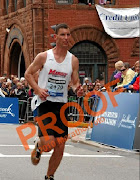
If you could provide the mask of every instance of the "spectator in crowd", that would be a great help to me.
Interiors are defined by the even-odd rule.
[[[1,87],[0,89],[0,97],[5,97],[5,96],[1,90]]]
[[[19,81],[19,79],[18,78],[14,76],[12,83],[12,90],[17,88],[17,84]]]
[[[95,3],[92,1],[94,0],[87,0],[88,5],[90,6]]]
[[[94,83],[97,84],[95,83],[100,83],[100,81],[97,77]]]
[[[26,103],[27,97],[27,95],[25,91],[21,82],[18,82],[17,84],[17,88],[15,90],[15,96],[20,100],[24,100],[26,101],[21,101],[21,103],[19,105],[19,117],[22,119],[26,118],[25,117],[26,108],[27,102]]]
[[[117,61],[115,64],[115,70],[112,74],[110,79],[110,83],[111,82],[118,78],[119,77],[120,80],[121,78],[121,71],[120,71],[123,66],[123,62],[121,61]],[[116,84],[112,86],[112,89],[114,89],[117,84]],[[115,76],[116,74],[117,76]],[[118,73],[118,74],[117,75],[117,73]]]
[[[100,91],[101,89],[101,84],[99,82],[95,84],[94,90],[96,91]]]
[[[105,5],[106,4],[106,0],[99,0],[99,4]]]
[[[93,83],[89,83],[88,90],[89,91],[93,91],[94,87]]]
[[[115,89],[122,88],[124,88],[124,86],[129,84],[131,82],[135,75],[135,73],[130,67],[129,63],[125,62],[127,63],[124,63],[123,67],[121,69],[123,79],[122,83],[121,83],[115,87]]]
[[[85,96],[89,91],[88,92],[88,87],[85,83],[82,87],[83,89],[83,96]]]
[[[18,82],[17,84],[17,88],[15,90],[15,96],[19,98],[19,100],[27,100],[27,96],[25,91],[21,82]]]
[[[86,77],[85,76],[83,85],[89,85],[89,79],[90,78]]]
[[[106,3],[107,4],[111,4],[111,0],[107,0]]]
[[[131,89],[137,92],[139,92],[139,88],[140,84],[139,78],[140,74],[139,75],[140,71],[140,68],[139,61],[136,61],[135,65],[135,69],[136,75],[135,73],[135,78],[134,77],[130,84],[125,88],[128,89],[126,88]],[[134,79],[136,78],[136,80]],[[135,80],[135,81],[134,82],[134,80]]]
[[[9,92],[6,86],[6,82],[4,80],[1,84],[1,88],[0,88],[2,93],[7,97],[9,96]]]
[[[0,89],[2,85],[2,82],[6,82],[8,80],[4,77],[1,77],[0,80]]]

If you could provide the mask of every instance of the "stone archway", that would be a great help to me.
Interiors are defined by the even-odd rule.
[[[22,49],[18,41],[14,41],[11,46],[10,53],[10,63],[9,74],[16,74],[19,78],[24,76],[25,68],[25,59],[23,54]]]
[[[109,64],[109,67],[112,63],[114,67],[114,62],[118,61],[119,59],[119,54],[118,49],[113,39],[108,35],[104,32],[101,31],[95,27],[90,25],[83,25],[72,29],[71,32],[71,38],[69,46],[69,49],[71,49],[74,45],[75,44],[81,41],[87,40],[95,42],[101,46],[105,52],[107,57],[107,60]]]
[[[3,68],[3,74],[7,74],[8,77],[11,73],[18,75],[21,73],[18,73],[18,67],[20,67],[20,66],[17,61],[19,61],[21,57],[22,59],[22,64],[24,59],[25,63],[25,69],[29,66],[30,62],[29,54],[28,50],[29,50],[27,41],[26,40],[26,35],[22,28],[20,28],[20,26],[16,24],[12,25],[11,24],[10,30],[7,34],[5,40],[5,44],[3,58],[2,66]],[[16,59],[14,62],[13,58],[15,55],[15,54],[17,55]],[[15,50],[17,47],[17,54],[15,52]],[[18,54],[20,54],[21,52],[21,55]],[[20,50],[20,53],[19,52]]]

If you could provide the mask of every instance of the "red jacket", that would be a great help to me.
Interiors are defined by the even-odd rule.
[[[136,80],[133,85],[133,89],[137,91],[139,90],[139,75],[136,79]]]

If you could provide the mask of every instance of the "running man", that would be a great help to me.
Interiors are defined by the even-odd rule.
[[[39,117],[50,112],[54,113],[56,117],[56,122],[54,126],[58,128],[46,129],[46,131],[50,139],[46,141],[44,134],[41,130],[43,129],[38,126],[38,132],[39,140],[36,142],[35,147],[31,154],[31,160],[33,165],[37,165],[40,160],[42,152],[48,152],[53,149],[54,149],[53,153],[49,161],[47,173],[44,180],[54,180],[54,175],[62,159],[65,145],[65,140],[62,142],[62,138],[66,138],[68,134],[68,127],[61,122],[60,114],[60,110],[63,105],[67,102],[67,91],[69,82],[72,81],[72,83],[75,88],[79,86],[79,78],[78,74],[79,66],[79,62],[77,58],[72,54],[68,50],[68,46],[71,34],[70,33],[70,29],[67,24],[58,24],[56,27],[54,38],[56,42],[56,47],[47,51],[38,54],[35,58],[33,62],[28,68],[25,73],[25,77],[28,82],[34,90],[37,95],[36,105],[38,110],[38,115]],[[44,126],[51,123],[53,119],[51,117],[47,117],[44,121],[43,119]],[[33,76],[39,69],[40,71],[38,81],[38,85]],[[61,139],[61,144],[59,141]]]

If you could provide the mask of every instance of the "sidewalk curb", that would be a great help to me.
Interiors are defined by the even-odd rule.
[[[80,138],[80,134],[78,138],[78,136],[74,137],[71,138],[71,141],[75,143],[79,143],[88,145],[93,146],[99,148],[101,148],[111,150],[120,151],[124,152],[137,154],[140,155],[140,152],[139,152],[132,150],[124,149],[120,148],[107,145],[103,144],[101,144],[97,142],[91,140],[87,140]]]

